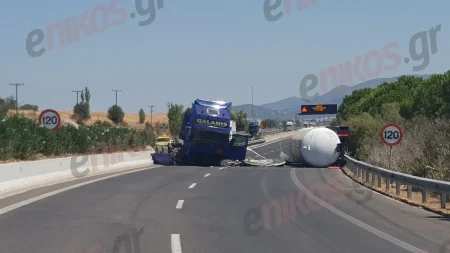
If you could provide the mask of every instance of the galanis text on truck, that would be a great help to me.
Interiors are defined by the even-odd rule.
[[[228,122],[219,121],[211,120],[201,119],[197,119],[197,123],[199,124],[211,126],[220,127],[228,127]]]

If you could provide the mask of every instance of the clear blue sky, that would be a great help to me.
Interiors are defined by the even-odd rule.
[[[6,1],[2,3],[0,28],[2,32],[0,67],[0,97],[14,95],[14,87],[7,85],[12,82],[24,82],[26,86],[20,87],[19,102],[39,105],[41,109],[49,108],[71,110],[76,100],[75,94],[70,91],[88,86],[92,92],[91,106],[93,111],[104,111],[115,102],[115,95],[110,89],[120,89],[119,102],[126,112],[136,113],[140,108],[152,104],[156,105],[155,112],[167,112],[166,102],[170,101],[187,105],[196,98],[231,101],[235,104],[251,103],[251,85],[255,86],[255,104],[270,102],[292,96],[299,96],[299,84],[302,77],[359,56],[373,49],[381,50],[389,42],[398,41],[400,46],[395,52],[403,56],[408,54],[409,40],[413,34],[443,24],[437,38],[438,54],[432,55],[429,66],[415,75],[448,71],[450,27],[447,22],[450,2],[445,0],[426,1],[418,0],[382,0],[372,1],[350,0],[343,1],[317,0],[317,5],[298,12],[294,1],[294,11],[275,22],[269,22],[264,18],[263,0],[249,1],[236,0],[224,1],[199,0],[195,1],[164,0],[164,8],[157,10],[156,20],[148,26],[138,27],[138,21],[144,17],[129,18],[122,26],[110,26],[104,31],[89,37],[82,34],[78,42],[59,48],[58,37],[54,37],[56,48],[36,58],[30,57],[26,50],[26,36],[32,30],[38,28],[44,29],[48,25],[74,15],[80,17],[85,10],[91,10],[98,4],[108,5],[111,0],[92,1],[82,0],[72,1],[50,0],[28,1]],[[402,64],[396,70],[382,72],[378,77],[390,77],[403,74],[413,74],[411,64]],[[130,12],[136,12],[134,0],[124,0],[116,5]],[[109,16],[115,20],[118,16]]]

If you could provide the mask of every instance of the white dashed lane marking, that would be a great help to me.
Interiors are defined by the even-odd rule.
[[[180,236],[179,234],[171,234],[171,245],[172,253],[182,253],[181,243]]]
[[[178,200],[176,207],[176,209],[182,209],[183,203],[184,205],[184,200]]]

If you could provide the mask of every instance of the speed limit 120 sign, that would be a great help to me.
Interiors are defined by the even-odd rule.
[[[385,126],[384,126],[381,132],[381,139],[383,142],[385,144],[392,147],[398,145],[401,141],[403,137],[403,132],[401,128],[401,127],[396,124],[389,124]]]
[[[51,130],[56,130],[60,127],[61,121],[61,119],[59,114],[57,111],[49,109],[42,111],[39,117],[39,124]]]

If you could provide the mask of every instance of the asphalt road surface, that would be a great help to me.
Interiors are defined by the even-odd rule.
[[[319,253],[336,252],[377,252],[445,252],[441,245],[445,246],[450,238],[450,224],[447,220],[429,212],[400,203],[370,191],[354,183],[338,170],[287,167],[270,168],[170,167],[157,167],[106,179],[56,194],[14,209],[14,203],[34,198],[72,184],[83,182],[87,179],[44,188],[0,200],[0,253],[95,253],[99,252],[148,253],[197,253],[240,252],[244,253],[303,252]],[[287,140],[250,150],[249,156],[255,158],[262,156],[269,159],[278,157],[280,148],[285,149],[288,144]]]

